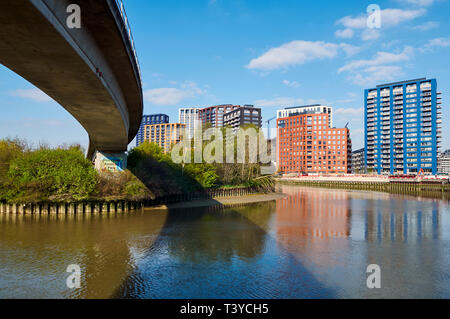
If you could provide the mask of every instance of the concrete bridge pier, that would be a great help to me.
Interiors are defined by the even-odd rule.
[[[127,156],[124,152],[120,153],[108,153],[96,151],[94,158],[95,168],[100,172],[109,172],[113,173],[122,172],[127,168]]]

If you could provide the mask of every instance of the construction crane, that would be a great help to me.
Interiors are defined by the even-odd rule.
[[[273,117],[266,121],[266,122],[268,126],[268,140],[271,140],[270,127],[270,122],[274,120],[276,117],[277,116]]]

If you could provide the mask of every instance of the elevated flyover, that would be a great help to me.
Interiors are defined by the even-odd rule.
[[[89,135],[90,144],[87,156],[92,159],[96,152],[119,154],[125,151],[138,132],[143,112],[143,100],[140,70],[133,39],[122,2],[117,0],[2,0],[0,8],[0,63],[24,78],[40,89],[64,107],[82,125]],[[76,4],[80,10],[81,28],[74,28],[67,20],[77,11],[71,11],[69,6]]]

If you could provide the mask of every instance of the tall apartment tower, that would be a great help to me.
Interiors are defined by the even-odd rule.
[[[437,91],[437,84],[435,79],[422,78],[406,81],[379,85],[375,88],[365,90],[365,162],[368,172],[375,172],[379,174],[416,174],[422,172],[426,174],[437,174],[438,170],[437,160],[441,141],[441,93]]]
[[[183,108],[179,109],[179,123],[184,124],[185,124],[187,133],[188,134],[188,138],[193,138],[194,136],[195,128],[196,130],[199,125],[200,119],[199,120],[199,115],[200,109],[198,108]]]
[[[136,138],[136,145],[137,147],[143,143],[146,138],[145,126],[148,125],[169,123],[169,116],[164,114],[155,114],[151,115],[143,115],[141,124],[138,132]]]
[[[204,123],[210,123],[213,128],[218,128],[223,127],[224,121],[224,116],[225,114],[241,107],[238,105],[233,105],[227,104],[225,105],[211,106],[206,108],[200,109],[199,114],[199,119]]]
[[[253,125],[259,128],[262,127],[262,121],[261,108],[256,108],[252,105],[245,105],[241,107],[224,114],[223,121],[223,127],[231,127],[233,130],[233,132],[237,132],[239,128],[248,125]]]

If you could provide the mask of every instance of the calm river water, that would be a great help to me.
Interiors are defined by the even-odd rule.
[[[272,202],[230,209],[206,208],[143,212],[114,216],[42,217],[0,216],[0,298],[391,298],[450,298],[450,209],[448,201],[417,198],[379,193],[281,186],[288,197]],[[81,266],[81,289],[72,290],[66,287],[67,267],[73,264]],[[369,264],[378,264],[381,269],[381,289],[368,289],[366,269]]]

